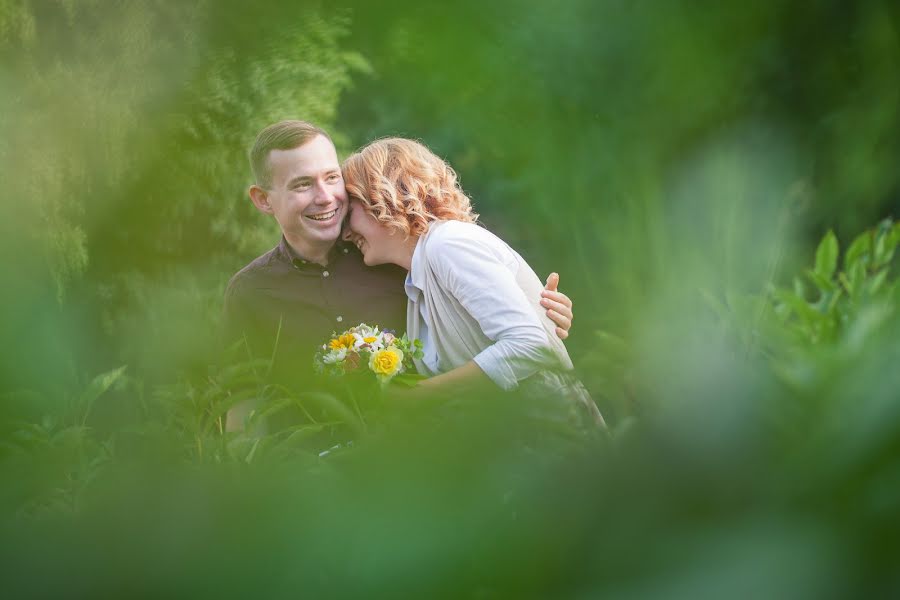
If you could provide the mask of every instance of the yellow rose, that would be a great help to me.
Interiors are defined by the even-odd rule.
[[[338,350],[342,348],[352,349],[355,341],[355,339],[352,334],[345,333],[341,335],[337,338],[330,341],[329,345],[332,350]]]
[[[398,373],[402,366],[403,355],[402,351],[394,347],[390,347],[370,354],[369,367],[383,382],[388,380]]]

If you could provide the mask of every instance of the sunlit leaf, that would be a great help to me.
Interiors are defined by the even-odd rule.
[[[839,251],[838,241],[834,233],[830,230],[820,243],[816,251],[815,262],[815,272],[824,278],[830,279],[833,275],[836,268]]]

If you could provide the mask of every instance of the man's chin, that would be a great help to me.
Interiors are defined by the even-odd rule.
[[[312,238],[313,237],[321,242],[336,243],[340,238],[342,231],[340,223],[338,223],[330,227],[312,230],[310,233]]]

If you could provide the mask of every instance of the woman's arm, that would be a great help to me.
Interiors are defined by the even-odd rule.
[[[448,393],[464,395],[477,394],[484,391],[496,390],[495,384],[473,360],[452,370],[421,381],[417,387],[421,391],[430,395]]]
[[[431,383],[434,387],[452,384],[478,383],[480,377],[487,377],[502,389],[514,389],[519,381],[541,369],[558,365],[558,360],[548,340],[548,334],[540,320],[535,299],[528,299],[516,280],[514,272],[519,267],[518,258],[503,242],[485,230],[468,227],[453,227],[454,223],[449,223],[436,233],[440,234],[429,247],[429,262],[433,268],[438,283],[459,302],[462,307],[478,324],[482,331],[493,343],[473,358],[472,363],[459,368],[465,370],[458,373],[453,371],[443,374],[445,378]]]
[[[486,394],[496,394],[497,386],[474,361],[470,361],[465,364],[452,370],[421,381],[414,387],[391,386],[387,398],[388,406],[401,410],[405,413],[411,410],[432,407],[452,399],[462,397],[480,397]]]
[[[420,392],[429,395],[443,395],[444,392],[458,394],[474,394],[495,389],[495,384],[474,361],[469,361],[465,365],[434,377],[421,381],[417,387],[418,391],[405,393],[409,399],[413,399],[413,395],[418,396]],[[564,294],[558,291],[559,275],[554,272],[548,278],[544,289],[541,294],[542,298],[540,303],[547,311],[547,315],[556,326],[556,333],[559,338],[564,340],[568,337],[573,318],[572,301]]]

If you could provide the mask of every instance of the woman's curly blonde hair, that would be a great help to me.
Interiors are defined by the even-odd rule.
[[[438,220],[455,220],[476,223],[478,216],[473,210],[470,199],[462,191],[455,171],[443,160],[418,141],[401,138],[383,138],[370,143],[347,158],[342,168],[349,199],[359,201],[365,210],[380,222],[401,230],[407,236],[420,236],[426,233],[431,222]]]

